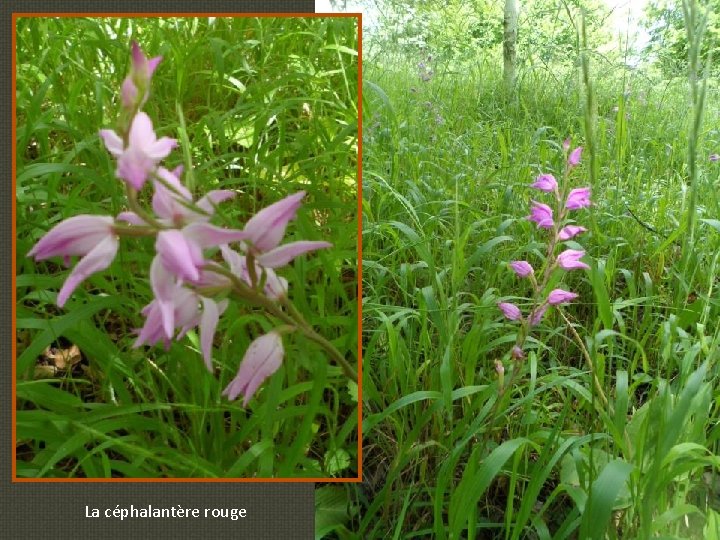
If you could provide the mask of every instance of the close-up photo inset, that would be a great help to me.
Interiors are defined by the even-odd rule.
[[[348,481],[359,477],[359,395],[358,206],[359,16],[280,17],[18,17],[15,22],[15,375],[15,479],[95,479],[270,478]]]

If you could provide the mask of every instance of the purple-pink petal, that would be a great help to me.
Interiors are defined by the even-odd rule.
[[[220,314],[217,303],[210,299],[202,297],[202,301],[203,309],[200,321],[200,338],[202,354],[207,368],[212,374],[212,347],[214,335],[219,320]]]
[[[587,229],[581,226],[568,225],[564,227],[559,231],[558,236],[558,240],[565,241],[570,239],[582,233],[587,231]]]
[[[553,192],[557,190],[558,186],[557,182],[555,178],[552,174],[542,174],[537,177],[535,182],[530,186],[533,188],[538,189],[545,192]]]
[[[585,252],[581,250],[568,249],[559,254],[557,258],[557,262],[560,267],[565,270],[580,269],[588,269],[591,267],[579,260],[585,255]]]
[[[57,301],[58,306],[62,307],[76,287],[83,281],[92,274],[106,269],[112,262],[118,250],[119,244],[117,237],[113,235],[106,237],[100,242],[81,259],[74,268],[66,280],[58,294]]]
[[[533,267],[526,261],[514,261],[510,263],[510,267],[511,267],[518,277],[526,277],[534,273]]]
[[[248,238],[248,233],[243,230],[226,229],[202,222],[195,222],[186,226],[183,230],[183,234],[194,241],[200,248],[207,248],[240,241]]]
[[[204,262],[200,248],[197,244],[185,236],[182,231],[174,230],[164,230],[158,233],[155,247],[157,252],[160,256],[163,264],[168,271],[178,277],[184,280],[194,282],[199,278],[199,268]]]
[[[515,305],[511,303],[503,302],[498,302],[497,305],[507,319],[515,321],[521,319],[522,315],[520,309]]]
[[[131,77],[129,76],[124,79],[121,88],[121,99],[122,103],[125,108],[131,108],[136,102],[138,94],[138,90]]]
[[[274,330],[252,341],[248,348],[240,365],[237,375],[224,390],[222,394],[227,396],[229,400],[235,400],[240,394],[244,395],[243,407],[247,407],[248,403],[262,382],[279,369],[284,355],[281,335]]]
[[[332,247],[331,243],[323,241],[297,241],[282,245],[262,254],[257,257],[257,262],[264,267],[269,268],[278,268],[284,266],[299,255],[312,251]]]
[[[177,147],[177,140],[164,136],[148,146],[146,150],[146,153],[149,157],[157,162],[168,156],[173,149]]]
[[[197,202],[197,206],[209,214],[214,214],[215,208],[216,205],[224,201],[232,198],[236,196],[236,192],[231,190],[212,190]]]
[[[150,282],[161,316],[163,330],[166,337],[171,339],[173,335],[175,326],[175,309],[176,305],[178,288],[176,281],[172,274],[168,271],[162,261],[161,255],[156,255],[151,263],[150,274]]]
[[[570,302],[578,297],[578,294],[563,290],[558,288],[553,290],[548,296],[547,302],[551,305],[556,305]]]
[[[133,119],[130,129],[128,138],[130,146],[136,146],[142,148],[146,148],[154,144],[157,140],[152,121],[148,115],[143,112],[139,112]]]
[[[298,209],[305,194],[304,190],[282,199],[258,212],[246,223],[244,230],[248,233],[248,237],[255,249],[261,252],[269,251],[277,246],[283,238],[288,222],[295,218]]]
[[[116,221],[123,221],[130,224],[135,225],[147,225],[147,223],[138,215],[134,212],[130,211],[123,211],[115,217]]]
[[[149,173],[155,165],[155,162],[146,155],[141,149],[132,146],[127,148],[123,154],[118,159],[118,164],[116,172],[117,176],[127,181],[135,190],[140,190],[147,179]]]
[[[137,43],[134,40],[131,45],[132,71],[146,82],[150,79],[162,58],[162,56],[158,56],[151,59],[147,58]]]
[[[265,268],[264,270],[266,278],[264,290],[266,295],[270,298],[275,300],[279,298],[287,295],[288,287],[288,282],[285,278],[277,276],[277,275],[271,268]]]
[[[114,236],[113,225],[113,218],[109,216],[79,215],[64,220],[56,225],[42,237],[28,253],[28,256],[33,257],[38,261],[55,256],[63,256],[84,255],[90,252],[95,246],[108,237]]]
[[[548,308],[548,303],[544,303],[539,306],[529,315],[528,320],[530,326],[534,326],[538,325],[541,321]]]
[[[554,226],[552,209],[547,205],[536,201],[532,201],[531,214],[527,218],[527,219],[536,223],[539,228],[551,228]]]
[[[584,147],[577,147],[577,148],[573,150],[568,158],[568,165],[573,166],[579,165],[583,148]]]
[[[578,188],[571,190],[568,196],[565,207],[568,209],[573,210],[584,208],[590,206],[591,203],[590,198],[591,190],[588,186],[583,188]]]
[[[116,158],[122,155],[124,148],[122,139],[113,130],[105,129],[101,129],[99,133],[108,151]]]

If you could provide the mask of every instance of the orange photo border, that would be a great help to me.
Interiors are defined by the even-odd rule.
[[[358,127],[357,185],[358,266],[357,270],[358,334],[357,352],[358,358],[358,420],[357,437],[358,473],[357,477],[338,478],[284,478],[124,478],[18,478],[16,471],[16,444],[16,372],[17,344],[14,336],[12,342],[13,371],[12,384],[12,472],[11,479],[12,483],[43,482],[59,483],[90,482],[179,482],[233,482],[256,483],[294,482],[311,483],[357,483],[362,481],[362,379],[363,375],[362,344],[362,13],[236,13],[216,12],[124,13],[110,12],[106,13],[90,12],[86,13],[68,12],[61,13],[47,12],[30,13],[12,12],[12,145],[16,140],[16,24],[18,18],[59,17],[67,18],[76,17],[123,17],[127,18],[176,17],[344,17],[357,19],[358,44]],[[16,336],[16,305],[17,301],[16,284],[16,233],[16,198],[13,196],[12,209],[12,334]],[[12,148],[12,189],[16,193],[16,148]]]

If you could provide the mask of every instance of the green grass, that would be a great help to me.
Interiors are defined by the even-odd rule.
[[[86,280],[61,310],[53,302],[68,272],[55,260],[36,264],[25,256],[34,243],[58,221],[81,213],[115,215],[126,209],[123,183],[113,176],[115,164],[98,136],[98,130],[116,125],[119,87],[129,68],[129,40],[136,39],[149,56],[163,55],[146,108],[159,134],[179,138],[180,146],[165,162],[169,168],[185,163],[188,187],[197,195],[217,188],[238,190],[237,198],[220,206],[218,224],[238,229],[255,211],[297,190],[307,190],[306,203],[288,229],[288,239],[331,240],[334,248],[301,258],[279,272],[290,281],[290,297],[304,317],[353,364],[357,361],[357,154],[358,76],[356,19],[346,18],[178,18],[174,19],[20,18],[17,25],[17,196],[17,477],[354,477],[358,470],[357,440],[358,414],[356,388],[315,344],[297,335],[285,339],[286,356],[280,371],[268,380],[246,408],[219,395],[233,376],[250,341],[274,324],[249,306],[233,303],[221,319],[214,346],[215,376],[205,369],[195,331],[165,351],[160,347],[130,348],[143,321],[140,310],[152,297],[147,277],[154,246],[149,239],[125,239],[111,268]],[[77,344],[83,357],[71,370],[37,370],[47,347],[66,348]],[[149,202],[148,191],[142,191],[141,202]]]
[[[720,104],[711,79],[704,107],[690,101],[687,80],[661,80],[648,71],[631,71],[592,57],[586,75],[595,95],[592,101],[579,71],[526,70],[521,76],[516,100],[506,100],[496,59],[477,51],[468,66],[434,66],[435,77],[426,83],[419,79],[416,64],[428,54],[409,59],[385,50],[364,64],[363,209],[364,483],[350,492],[349,510],[335,523],[338,537],[551,539],[572,538],[718,538],[720,459],[720,300],[718,296],[718,167],[706,157],[720,148]],[[558,313],[549,314],[532,333],[512,385],[500,396],[494,362],[501,359],[511,371],[508,353],[516,338],[517,326],[504,320],[495,302],[528,297],[531,290],[506,267],[513,260],[539,261],[546,249],[545,236],[525,219],[533,193],[527,187],[541,171],[562,175],[561,142],[567,137],[587,148],[572,185],[593,185],[593,206],[578,219],[590,230],[580,240],[593,269],[568,273],[563,282],[581,298],[563,309],[590,355],[595,370],[592,374],[573,335]],[[683,257],[689,211],[698,215],[688,256]],[[688,171],[688,139],[697,146],[697,171]],[[696,133],[686,118],[703,112],[702,128]],[[592,381],[593,374],[611,403],[604,407]]]

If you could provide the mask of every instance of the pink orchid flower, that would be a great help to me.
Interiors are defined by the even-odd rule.
[[[527,218],[527,219],[536,223],[538,228],[551,228],[554,226],[552,209],[547,205],[536,201],[532,201],[531,214]]]
[[[258,280],[262,281],[264,277],[264,291],[267,297],[274,300],[278,299],[287,295],[288,283],[286,279],[278,276],[271,268],[265,268],[255,261],[255,274]],[[253,285],[247,264],[247,258],[225,245],[220,247],[223,258],[229,264],[231,271],[246,283],[251,286]]]
[[[155,214],[161,218],[159,222],[173,226],[181,226],[190,222],[203,221],[208,222],[215,211],[215,206],[221,202],[232,198],[237,194],[230,190],[212,190],[195,203],[191,194],[181,182],[182,165],[171,172],[163,167],[159,167],[156,173],[170,188],[157,180],[153,181],[154,191],[152,206]],[[197,212],[190,207],[193,203],[202,212]]]
[[[118,159],[116,175],[137,190],[141,189],[149,175],[161,160],[168,156],[172,149],[177,146],[177,140],[165,136],[158,139],[154,131],[151,119],[143,112],[139,112],[134,118],[129,133],[128,146],[124,147],[122,138],[112,130],[104,129],[99,132],[109,152]]]
[[[142,89],[143,95],[138,106],[141,107],[146,101],[149,94],[148,90],[152,75],[162,59],[162,55],[149,59],[144,54],[137,43],[134,40],[131,45],[131,67],[130,72],[124,80],[121,87],[121,98],[124,107],[130,109],[136,105],[139,92],[138,87]]]
[[[511,303],[503,302],[499,302],[497,305],[507,319],[515,321],[516,320],[521,320],[522,316],[520,309],[515,305]]]
[[[57,301],[58,306],[62,307],[78,285],[92,274],[108,268],[114,259],[120,244],[113,228],[114,219],[109,216],[78,215],[67,219],[57,224],[37,242],[28,254],[37,261],[56,256],[62,256],[66,265],[70,263],[70,256],[83,256],[66,280],[58,294]]]
[[[584,188],[578,188],[571,190],[568,196],[565,207],[570,210],[575,210],[587,207],[591,205],[590,196],[591,190],[588,186]]]
[[[568,165],[573,167],[579,164],[581,159],[581,155],[584,147],[578,147],[573,150],[568,158]]]
[[[281,335],[274,330],[252,341],[243,358],[236,376],[221,393],[227,396],[229,400],[235,400],[240,394],[244,396],[243,407],[247,407],[248,403],[262,382],[278,370],[283,360],[284,352]]]
[[[256,256],[257,262],[266,268],[276,268],[284,266],[296,257],[310,251],[332,247],[331,243],[320,241],[301,241],[293,242],[278,246],[283,237],[288,223],[295,218],[305,192],[301,191],[285,198],[259,211],[246,223],[244,230],[248,235],[248,251]]]
[[[568,303],[577,298],[578,294],[563,290],[558,288],[551,291],[549,295],[547,300],[548,304],[553,305],[557,305],[561,304]]]
[[[559,231],[558,236],[558,240],[563,241],[569,240],[578,235],[582,233],[587,231],[587,229],[581,226],[569,225],[564,227]]]
[[[204,222],[195,222],[185,226],[182,230],[172,229],[163,230],[158,233],[155,248],[165,268],[173,275],[187,282],[197,283],[201,275],[201,269],[206,263],[203,254],[204,249],[244,240],[248,237],[246,231],[221,228]]]
[[[556,192],[558,188],[557,182],[555,178],[552,174],[540,174],[536,179],[536,180],[530,187],[546,192]]]
[[[228,306],[228,299],[218,302],[200,295],[183,286],[169,273],[165,270],[158,255],[151,264],[151,285],[156,298],[143,309],[142,313],[147,319],[133,347],[136,348],[146,343],[152,345],[162,340],[167,350],[176,329],[180,330],[176,339],[180,339],[191,329],[199,326],[202,354],[208,370],[212,372],[212,345],[215,332],[220,316]]]
[[[544,303],[539,306],[529,315],[528,320],[530,326],[535,326],[539,324],[544,316],[548,308],[548,303]]]
[[[510,263],[510,266],[517,276],[523,278],[528,276],[534,273],[533,267],[526,261],[514,261]]]
[[[585,255],[585,251],[579,250],[568,249],[559,254],[557,258],[557,263],[563,270],[584,269],[590,269],[590,266],[580,261],[581,258]]]

